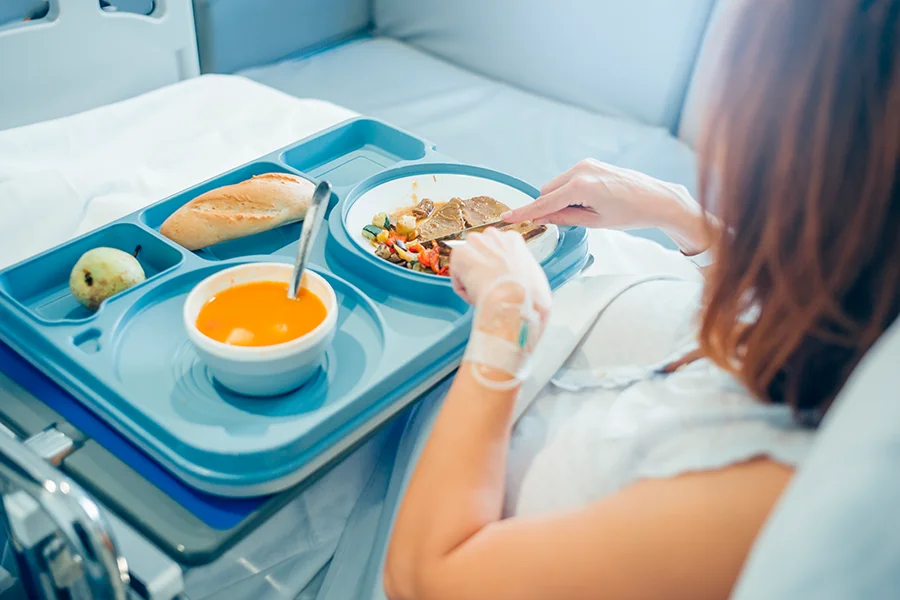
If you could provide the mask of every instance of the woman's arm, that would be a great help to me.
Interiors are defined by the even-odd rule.
[[[411,480],[397,518],[388,557],[387,585],[392,595],[402,598],[413,597],[424,568],[433,563],[420,561],[424,557],[446,557],[487,526],[500,519],[504,496],[504,482],[513,408],[519,389],[515,371],[523,322],[523,307],[532,301],[528,282],[505,284],[497,281],[513,274],[501,264],[495,270],[487,266],[525,252],[524,245],[494,231],[469,242],[473,245],[457,249],[452,258],[451,270],[456,269],[454,285],[467,295],[473,295],[477,305],[470,345],[500,340],[490,348],[490,357],[483,352],[471,354],[469,349],[451,387]],[[523,256],[524,267],[535,261],[529,256]],[[495,360],[495,366],[483,364]],[[505,362],[507,369],[497,367]]]
[[[483,416],[484,410],[460,389],[447,399],[427,449],[419,463],[396,525],[385,573],[385,588],[391,600],[545,600],[554,598],[620,600],[652,598],[696,600],[727,599],[760,527],[791,477],[791,470],[764,458],[720,470],[684,475],[673,479],[643,481],[597,503],[572,512],[499,521],[503,477],[502,464],[509,427],[498,413],[489,413],[490,426],[477,426],[468,436],[459,433],[471,430],[469,418]],[[507,415],[510,402],[495,397],[503,404]],[[436,469],[445,469],[445,478]]]
[[[533,310],[546,317],[551,302],[549,286],[545,277],[519,234],[490,230],[483,235],[473,234],[465,245],[455,250],[451,258],[451,270],[454,289],[476,306],[470,346],[446,398],[410,482],[396,520],[387,559],[386,586],[392,598],[417,598],[420,583],[431,567],[465,544],[467,540],[501,518],[507,453],[514,405],[518,392],[517,367],[524,358],[523,347],[530,349],[528,327],[534,344],[543,326],[528,320]],[[477,353],[472,345],[483,344]]]
[[[408,600],[423,598],[424,591],[441,582],[446,561],[490,525],[500,520],[504,496],[504,481],[513,407],[518,388],[502,391],[485,389],[473,376],[471,364],[465,362],[460,369],[443,405],[411,479],[396,520],[389,549],[385,574],[385,587],[390,598]]]
[[[531,220],[562,225],[624,230],[647,228],[659,228],[669,236],[686,256],[690,257],[701,253],[709,248],[718,234],[716,221],[706,222],[709,217],[684,186],[661,181],[643,173],[587,159],[552,180],[542,188],[540,197],[530,204],[504,214],[503,219],[512,222]]]

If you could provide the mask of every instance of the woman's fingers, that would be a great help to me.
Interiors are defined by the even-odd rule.
[[[570,182],[555,190],[547,194],[540,197],[533,202],[520,208],[503,213],[500,217],[508,223],[516,223],[528,220],[532,220],[544,218],[569,206],[571,197],[569,192]]]
[[[560,188],[571,180],[571,179],[576,173],[579,167],[577,166],[555,177],[545,184],[541,189],[541,195],[546,195]]]
[[[464,246],[456,249],[451,255],[450,273],[452,289],[466,302],[471,304],[470,298],[468,294],[463,280],[469,269],[469,257]]]
[[[471,304],[471,300],[467,293],[466,289],[461,282],[458,277],[452,277],[452,270],[451,272],[451,281],[452,289],[467,303]]]
[[[572,226],[601,227],[600,217],[594,210],[578,207],[568,207],[542,218],[535,219],[535,223],[540,225],[551,224],[561,226]]]
[[[576,177],[580,175],[588,173],[607,172],[609,166],[594,159],[588,158],[580,161],[569,170],[557,176],[542,187],[541,191],[541,195],[546,195],[562,187]]]

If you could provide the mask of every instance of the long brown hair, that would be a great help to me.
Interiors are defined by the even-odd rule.
[[[716,244],[716,262],[708,279],[700,341],[704,355],[737,374],[749,389],[763,400],[790,404],[798,414],[817,423],[856,364],[900,312],[900,0],[753,0],[745,2],[730,32],[718,79],[722,85],[714,96],[699,148],[701,200],[724,226]]]

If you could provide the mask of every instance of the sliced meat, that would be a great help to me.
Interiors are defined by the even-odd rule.
[[[466,223],[467,227],[476,227],[488,223],[494,222],[500,220],[500,215],[510,209],[506,205],[490,197],[484,196],[478,196],[462,201],[463,209],[463,216]]]
[[[458,198],[454,198],[437,210],[433,212],[429,218],[419,226],[418,241],[427,241],[439,237],[460,231],[466,228],[466,224],[463,216],[462,203]]]
[[[423,199],[412,209],[412,215],[418,219],[423,219],[429,217],[435,209],[434,203],[429,199]]]
[[[515,231],[521,234],[526,241],[534,238],[542,234],[547,231],[547,225],[537,225],[530,221],[525,221],[521,223],[505,226],[500,229],[504,230]]]

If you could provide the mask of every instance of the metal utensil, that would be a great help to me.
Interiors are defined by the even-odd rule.
[[[500,227],[512,225],[502,220],[495,221],[457,231],[434,238],[430,240],[423,240],[426,242],[431,242],[446,243],[449,241],[457,241],[462,242],[468,234],[481,231],[491,227]],[[449,246],[452,244],[446,244]]]
[[[302,224],[293,275],[289,291],[289,297],[295,298],[301,287],[302,278],[309,260],[309,256],[319,230],[324,219],[325,210],[332,191],[331,185],[324,180],[316,188]]]

